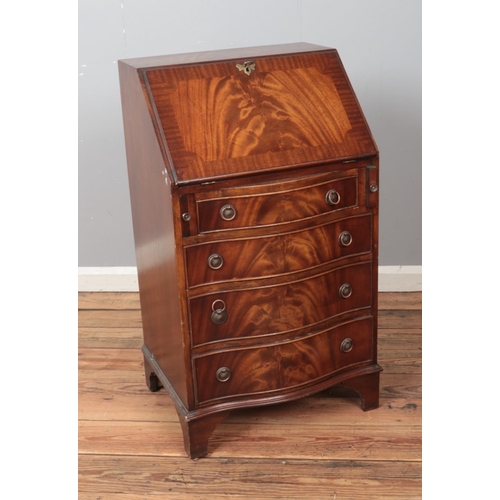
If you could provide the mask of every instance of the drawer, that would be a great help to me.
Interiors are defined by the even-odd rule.
[[[281,343],[269,346],[214,353],[195,358],[193,362],[195,374],[197,399],[198,403],[212,400],[256,394],[292,388],[316,381],[342,368],[371,361],[373,357],[373,334],[372,317],[344,324],[301,340]]]
[[[226,339],[259,335],[266,335],[303,328],[317,323],[339,314],[358,309],[371,307],[372,301],[372,262],[366,262],[347,266],[298,280],[273,285],[212,293],[189,299],[192,341],[193,346]],[[347,297],[342,297],[341,292]]]
[[[245,188],[234,189],[234,195],[229,189],[221,193],[228,195],[205,199],[197,199],[198,229],[201,233],[224,230],[259,227],[295,221],[312,217],[358,205],[358,179],[357,171],[354,175],[321,182],[317,180],[302,181],[297,188],[297,182],[288,182],[285,187],[280,183],[269,185],[259,193],[255,186],[249,186]]]
[[[186,248],[186,259],[188,286],[192,287],[204,284],[277,275],[314,267],[338,258],[370,252],[372,245],[372,214],[366,214],[362,216],[352,217],[311,228],[268,236],[243,239],[223,240],[198,245]]]

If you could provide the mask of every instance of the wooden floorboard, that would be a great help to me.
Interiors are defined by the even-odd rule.
[[[335,459],[308,460],[300,459],[273,459],[213,458],[194,461],[176,457],[138,456],[82,455],[79,462],[80,476],[80,500],[106,499],[111,500],[134,500],[171,498],[193,500],[228,498],[235,499],[294,499],[331,500],[335,499],[366,500],[415,500],[420,498],[421,476],[421,464],[417,462],[391,461],[346,461]]]
[[[208,499],[226,498],[247,499],[421,499],[421,442],[422,396],[421,293],[379,294],[379,361],[384,370],[381,374],[380,409],[364,413],[355,394],[340,385],[307,398],[278,405],[234,411],[216,428],[210,440],[208,456],[195,462],[185,457],[181,430],[173,404],[164,390],[152,394],[145,385],[141,350],[142,338],[139,298],[137,293],[79,293],[79,500],[141,500],[145,498]]]
[[[307,398],[272,406],[233,411],[224,423],[246,423],[250,425],[279,425],[284,424],[303,426],[324,425],[326,416],[335,416],[335,421],[342,422],[348,418],[356,425],[362,426],[375,423],[382,426],[420,425],[422,414],[422,405],[421,398],[383,398],[376,413],[357,411],[360,402],[356,397],[343,398],[330,396],[327,392]],[[148,393],[105,393],[87,392],[79,394],[79,420],[137,421],[144,422],[179,422],[173,403],[164,391],[153,394]]]

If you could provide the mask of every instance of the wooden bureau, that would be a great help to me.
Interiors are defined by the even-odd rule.
[[[135,59],[118,61],[144,338],[143,348],[146,383],[153,392],[164,386],[175,404],[183,430],[186,451],[192,459],[206,454],[210,434],[232,409],[277,403],[302,398],[340,383],[360,393],[364,411],[378,407],[380,367],[377,361],[378,176],[378,151],[338,55],[334,49],[301,43],[284,45]]]

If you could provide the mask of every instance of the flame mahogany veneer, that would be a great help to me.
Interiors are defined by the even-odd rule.
[[[118,61],[144,338],[143,348],[146,383],[153,392],[164,386],[175,404],[182,427],[187,455],[194,459],[207,454],[209,435],[232,409],[283,402],[307,396],[341,383],[359,393],[364,411],[378,407],[380,367],[377,361],[378,178],[378,151],[338,55],[334,49],[301,43],[284,45],[125,60]]]

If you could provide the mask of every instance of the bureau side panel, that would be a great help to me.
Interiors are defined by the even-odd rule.
[[[179,209],[177,192],[170,185],[164,160],[159,146],[140,77],[136,69],[119,61],[120,84],[134,234],[143,326],[144,342],[151,352],[179,398],[187,408],[191,405],[192,395],[186,375],[186,346],[181,296],[183,273],[178,272],[178,261],[183,258],[175,223]]]

